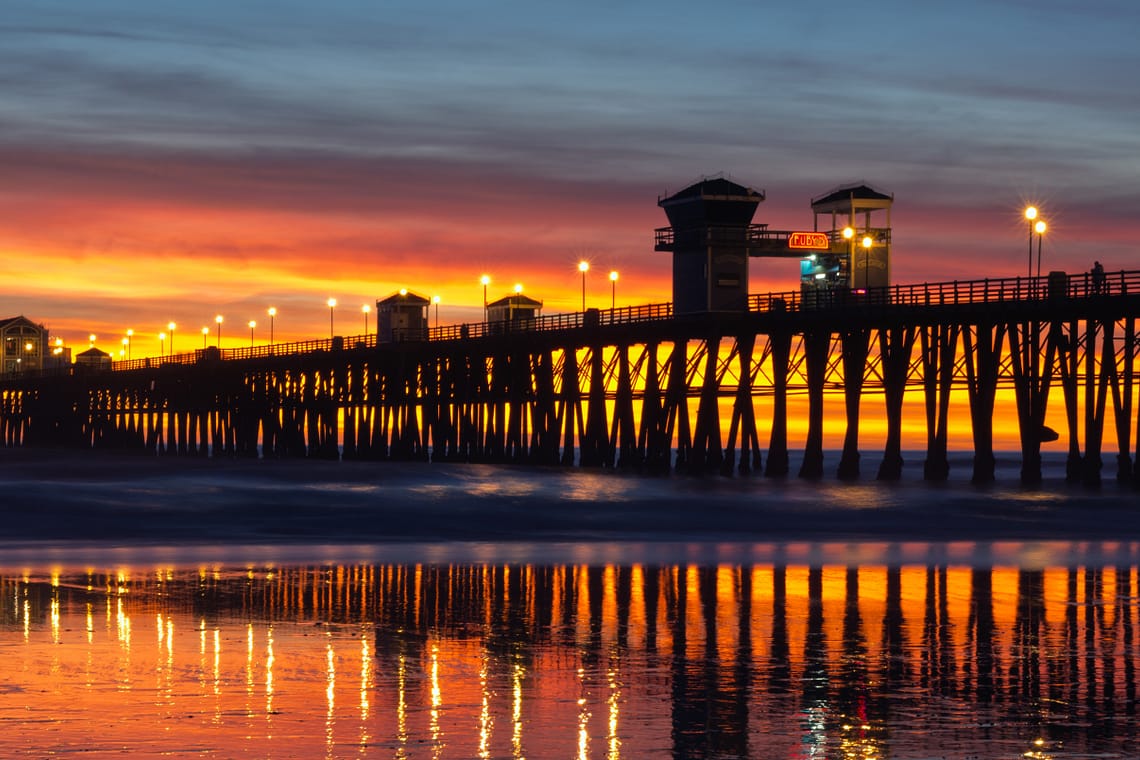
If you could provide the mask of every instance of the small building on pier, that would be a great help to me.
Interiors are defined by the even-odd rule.
[[[890,283],[891,223],[890,215],[894,195],[874,188],[864,181],[841,186],[811,200],[814,230],[826,232],[831,248],[823,253],[805,258],[801,263],[801,286],[806,295],[821,288],[847,290],[864,293],[869,290],[886,288]]]
[[[656,250],[673,251],[673,308],[677,314],[717,311],[740,311],[747,308],[750,247],[756,236],[758,226],[751,223],[759,202],[765,201],[765,192],[744,186],[723,177],[704,179],[668,197],[659,198],[658,205],[665,211],[671,226],[657,230]]]
[[[406,289],[402,289],[396,293],[384,299],[376,301],[377,342],[396,342],[418,340],[426,340],[428,336],[428,312],[430,304],[430,299],[411,292]]]
[[[113,362],[111,355],[93,346],[76,355],[75,363],[77,368],[88,370],[108,370],[112,368]]]
[[[3,370],[6,374],[43,369],[45,359],[49,354],[49,337],[47,328],[41,324],[37,324],[22,315],[0,320],[0,344],[3,355]]]
[[[540,314],[543,302],[529,297],[520,293],[516,293],[487,304],[487,316],[488,322],[526,323],[535,320]]]

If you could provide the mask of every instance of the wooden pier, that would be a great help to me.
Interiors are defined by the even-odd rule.
[[[974,449],[973,479],[981,483],[995,479],[993,408],[999,388],[1012,388],[1020,434],[1023,484],[1041,482],[1041,443],[1059,436],[1068,443],[1068,477],[1092,485],[1100,482],[1106,446],[1120,481],[1136,482],[1140,411],[1136,391],[1140,271],[1120,271],[1095,284],[1087,275],[997,279],[886,287],[805,304],[798,292],[750,296],[745,310],[675,315],[669,303],[430,329],[413,340],[382,343],[373,335],[220,351],[213,348],[157,359],[115,362],[108,371],[73,366],[65,371],[15,374],[0,379],[0,446],[118,449],[166,455],[296,457],[484,462],[615,468],[640,472],[759,473],[780,478],[793,473],[787,402],[794,393],[807,395],[807,432],[796,473],[805,478],[825,477],[824,434],[843,430],[842,454],[833,472],[840,478],[898,479],[901,475],[904,395],[920,393],[926,430],[925,479],[947,479],[950,395],[966,390]],[[869,411],[886,419],[886,443],[876,468],[865,471],[859,446],[860,415]],[[1060,396],[1066,425],[1055,434],[1045,427],[1048,403]],[[843,416],[826,418],[827,395],[843,394]],[[772,415],[757,419],[758,398]]]

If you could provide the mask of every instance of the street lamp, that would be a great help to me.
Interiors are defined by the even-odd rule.
[[[371,310],[370,306],[367,304],[362,305],[362,310],[364,325],[364,334],[367,339],[369,332],[369,318],[368,316]]]
[[[270,318],[270,345],[272,346],[274,343],[274,329],[275,317],[277,313],[277,309],[274,307],[269,307],[268,312],[267,312]]]
[[[176,325],[173,321],[168,323],[168,328],[170,331],[170,342],[169,346],[170,350],[170,355],[173,356],[173,344]]]
[[[489,276],[484,274],[481,278],[483,289],[484,322],[487,322],[488,317],[487,314],[487,287],[492,280]]]
[[[128,329],[126,332],[127,344],[126,342],[127,351],[127,355],[128,361],[131,357],[131,346],[132,338],[134,333],[133,329]]]
[[[616,283],[619,277],[617,270],[612,270],[609,274],[609,278],[611,282],[611,311],[616,307]]]
[[[95,343],[96,339],[96,335],[94,334],[90,334],[89,337],[89,341],[90,347],[93,347]]]
[[[166,334],[163,332],[159,332],[158,336],[160,344],[160,357],[165,356],[165,344]]]
[[[1028,254],[1028,276],[1032,278],[1033,272],[1033,249],[1032,242],[1035,226],[1034,222],[1038,215],[1038,209],[1033,206],[1028,206],[1025,211],[1024,214],[1029,223]]]
[[[515,283],[513,290],[515,296],[509,300],[508,317],[508,322],[513,322],[514,311],[520,306],[519,297],[523,290],[523,285],[520,283]]]
[[[326,301],[330,311],[330,341],[334,336],[334,310],[337,304],[337,300],[331,297]]]
[[[848,288],[854,287],[854,240],[855,232],[854,228],[850,226],[846,226],[842,231],[843,238],[848,241],[847,271]]]
[[[220,345],[222,332],[223,316],[218,314],[215,318],[215,322],[217,326],[217,346],[220,350]]]
[[[255,320],[250,320],[248,324],[250,331],[250,344],[251,350],[254,346],[254,331],[257,324]]]
[[[123,347],[120,351],[121,358],[127,354],[127,348],[129,345],[129,339],[125,337],[120,341]]]
[[[1040,278],[1041,262],[1041,254],[1043,233],[1046,231],[1047,226],[1044,220],[1039,220],[1035,223],[1034,228],[1038,236],[1038,244],[1037,259],[1036,276]]]
[[[201,328],[201,333],[203,337],[203,350],[205,350],[207,346],[207,338],[209,331],[208,327],[205,326]]]
[[[432,295],[432,304],[434,305],[435,315],[435,327],[438,331],[439,323],[439,305],[442,298],[438,295]]]
[[[589,269],[589,263],[584,260],[579,262],[578,268],[581,273],[582,287],[582,310],[584,313],[586,306],[585,307],[586,300],[586,274]]]
[[[869,236],[864,236],[862,240],[862,245],[864,249],[864,289],[869,290],[869,251],[873,244],[873,239]]]

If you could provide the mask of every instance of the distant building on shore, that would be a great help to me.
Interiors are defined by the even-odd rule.
[[[50,356],[48,330],[44,325],[35,323],[21,315],[0,320],[0,344],[2,352],[4,373],[9,374],[44,369],[46,357]]]

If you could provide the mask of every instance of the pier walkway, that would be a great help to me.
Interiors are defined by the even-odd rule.
[[[219,350],[213,347],[172,356],[116,362],[105,372],[80,367],[0,378],[0,446],[98,447],[201,456],[295,456],[500,462],[611,467],[647,472],[759,472],[778,477],[790,474],[788,419],[790,397],[806,395],[807,428],[798,475],[810,479],[824,476],[823,437],[842,431],[844,444],[836,476],[860,478],[859,422],[867,411],[886,420],[886,442],[875,476],[890,480],[901,475],[905,393],[919,393],[927,438],[925,478],[946,479],[951,394],[966,394],[974,451],[973,480],[994,479],[994,408],[999,389],[1012,389],[1020,434],[1023,483],[1041,482],[1041,443],[1061,438],[1069,445],[1069,477],[1090,484],[1100,483],[1105,433],[1112,439],[1118,480],[1136,482],[1138,429],[1136,320],[1140,310],[1140,271],[1119,271],[1096,283],[1088,274],[928,283],[817,294],[808,291],[750,295],[746,310],[675,315],[669,303],[543,316],[530,320],[449,325],[397,334],[391,343],[367,335]],[[1061,395],[1063,431],[1047,428],[1048,401]],[[827,420],[825,396],[842,395],[844,414]],[[758,410],[770,415],[762,427]]]

